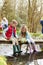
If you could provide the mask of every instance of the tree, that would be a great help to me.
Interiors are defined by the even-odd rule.
[[[42,5],[39,12],[38,9],[39,6],[37,6],[37,0],[28,0],[28,27],[31,33],[32,32],[36,32],[37,31],[37,27],[36,29],[37,25],[39,25],[39,21],[41,17],[42,9]]]
[[[14,14],[12,9],[11,6],[10,0],[5,0],[4,3],[4,4],[1,11],[1,15],[3,18],[3,16],[7,17],[10,22],[13,18],[14,20]]]
[[[25,23],[26,25],[27,21],[26,23],[27,19],[27,0],[19,0],[18,3],[16,11],[17,19],[19,22],[19,24]]]

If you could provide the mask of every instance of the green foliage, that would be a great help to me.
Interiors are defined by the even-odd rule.
[[[38,37],[41,39],[43,39],[43,34],[42,34]]]
[[[0,65],[7,65],[6,60],[7,59],[3,56],[0,56]]]
[[[9,23],[13,18],[14,20],[14,15],[16,14],[14,14],[10,4],[9,0],[5,0],[4,4],[2,8],[1,13],[2,17],[6,16],[5,17],[9,20]]]
[[[33,38],[39,39],[43,39],[43,34],[41,33],[30,33],[30,34],[32,37]]]
[[[34,37],[38,37],[42,34],[40,33],[31,33],[29,34],[33,37],[34,35]]]

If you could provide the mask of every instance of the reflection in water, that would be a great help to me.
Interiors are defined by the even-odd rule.
[[[43,59],[39,59],[37,60],[33,60],[32,62],[20,61],[22,62],[17,61],[19,62],[15,61],[17,62],[12,61],[14,62],[10,62],[9,60],[8,65],[43,65]]]

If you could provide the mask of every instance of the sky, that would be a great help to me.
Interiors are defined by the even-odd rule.
[[[3,4],[3,1],[5,0],[0,0],[0,6],[4,5]]]

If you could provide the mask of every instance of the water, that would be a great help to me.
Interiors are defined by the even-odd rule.
[[[42,56],[42,59],[40,59],[34,60],[35,57],[36,58],[36,55],[34,58],[34,55],[33,57],[32,55],[33,59],[31,57],[32,61],[30,63],[29,58],[29,56],[25,55],[27,56],[24,56],[16,58],[8,59],[7,64],[10,65],[43,65],[43,54],[40,54],[38,57]],[[13,53],[13,48],[12,44],[2,44],[4,43],[0,44],[0,55],[11,56]],[[23,48],[20,50],[23,50],[23,55],[26,51],[26,46],[25,45],[21,47]],[[36,47],[37,51],[41,51],[40,46],[41,45],[36,45]],[[4,39],[2,38],[1,38],[2,40]]]

